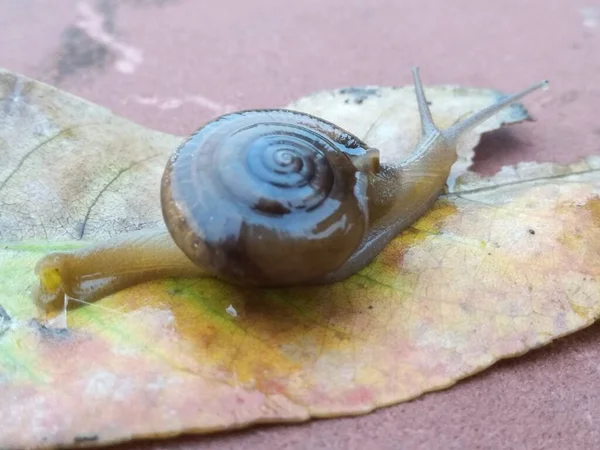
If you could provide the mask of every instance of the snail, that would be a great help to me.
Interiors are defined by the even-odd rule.
[[[35,295],[39,304],[48,305],[68,297],[88,302],[149,280],[173,277],[210,277],[245,286],[274,287],[326,284],[344,280],[364,268],[397,236],[430,208],[444,188],[452,166],[457,159],[456,146],[460,136],[528,94],[547,85],[546,80],[508,96],[443,130],[437,128],[432,118],[417,67],[412,72],[422,131],[421,139],[409,156],[395,165],[380,164],[379,152],[339,126],[309,114],[283,109],[252,110],[229,113],[210,121],[182,142],[167,162],[162,178],[160,199],[166,227],[124,234],[114,239],[71,251],[50,253],[39,260],[34,270],[39,280]]]

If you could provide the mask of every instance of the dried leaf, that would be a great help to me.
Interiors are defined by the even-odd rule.
[[[150,130],[113,115],[110,111],[60,91],[53,87],[0,70],[0,158],[2,162],[0,170],[0,241],[18,241],[26,239],[103,239],[109,236],[150,226],[155,226],[162,222],[159,202],[159,182],[166,160],[182,138]]]
[[[0,71],[0,154],[9,164],[0,171],[0,415],[3,419],[0,448],[45,448],[79,443],[100,444],[142,437],[225,430],[261,422],[279,422],[362,413],[446,387],[506,357],[515,356],[591,324],[600,313],[600,158],[590,158],[570,167],[530,164],[506,169],[489,180],[463,173],[458,184],[440,199],[431,211],[390,244],[372,265],[345,282],[323,287],[269,290],[245,289],[210,280],[166,280],[140,285],[94,303],[68,311],[68,329],[41,322],[27,292],[34,281],[33,266],[40,255],[60,247],[82,245],[81,236],[90,241],[159,223],[158,182],[163,164],[179,138],[147,130],[111,115],[108,111],[22,77]],[[416,121],[389,109],[393,102],[415,111],[411,88],[374,88],[377,94],[354,104],[358,90],[318,94],[295,103],[296,108],[333,118],[358,135],[366,134],[388,157],[396,139],[406,144],[415,138]],[[428,89],[437,122],[445,126],[469,110],[493,101],[494,92],[434,88]],[[527,118],[523,108],[515,108],[486,128]],[[472,145],[465,143],[460,152],[468,162]],[[466,141],[473,143],[479,138],[476,132]]]

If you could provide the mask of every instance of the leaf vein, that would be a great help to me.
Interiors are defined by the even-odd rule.
[[[92,201],[85,215],[81,228],[79,235],[80,241],[84,237],[87,225],[91,216],[92,211],[97,204],[101,198],[108,190],[122,175],[136,167],[148,161],[149,160],[162,155],[159,153],[150,156],[141,160],[134,162],[128,166],[118,171],[100,190],[96,196]]]
[[[460,191],[449,192],[440,195],[440,198],[460,197],[461,195],[477,193],[489,191],[493,191],[497,189],[505,187],[516,186],[543,181],[550,182],[555,180],[568,178],[574,176],[596,173],[600,173],[600,169],[589,169],[581,171],[536,178],[515,181],[504,183],[495,184],[491,186],[486,186]]]
[[[56,134],[41,142],[29,151],[20,159],[15,168],[0,185],[0,192],[2,192],[3,188],[7,185],[11,178],[16,175],[16,174],[27,160],[36,152],[43,147],[58,138],[62,135],[75,129],[90,125],[91,124],[84,124],[65,128],[61,130]]]

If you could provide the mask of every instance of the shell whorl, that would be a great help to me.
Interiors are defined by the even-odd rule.
[[[308,281],[340,266],[359,245],[367,232],[368,214],[366,197],[368,180],[364,168],[357,168],[352,159],[366,155],[367,147],[353,136],[336,126],[313,116],[286,110],[256,110],[227,114],[207,124],[191,136],[174,152],[165,169],[161,194],[164,218],[174,240],[184,253],[198,264],[211,268],[217,276],[233,281],[255,284],[288,285]]]

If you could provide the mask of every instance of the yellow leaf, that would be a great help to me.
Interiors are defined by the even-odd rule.
[[[102,444],[135,438],[226,430],[263,422],[280,422],[363,413],[446,387],[507,357],[515,356],[591,324],[600,315],[600,158],[591,157],[570,167],[530,163],[505,169],[493,178],[481,178],[465,171],[481,131],[528,118],[522,107],[513,107],[463,140],[455,182],[426,215],[395,239],[370,266],[346,281],[329,286],[270,290],[243,288],[208,279],[158,281],[136,286],[89,305],[72,305],[66,316],[68,327],[60,327],[61,315],[47,323],[38,316],[28,291],[36,280],[32,269],[37,259],[48,252],[159,224],[158,189],[162,166],[181,139],[145,129],[112,115],[104,109],[9,72],[0,72],[0,153],[8,163],[0,168],[0,412],[2,419],[1,447],[47,448],[81,443]],[[412,87],[355,89],[320,93],[294,103],[295,107],[336,121],[380,148],[391,159],[399,141],[408,147],[418,133]],[[442,87],[428,89],[437,122],[445,126],[464,114],[494,101],[497,92]]]

